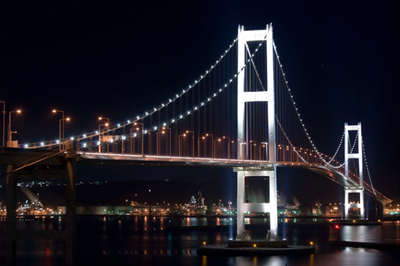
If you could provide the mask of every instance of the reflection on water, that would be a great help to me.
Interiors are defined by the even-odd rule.
[[[395,243],[400,244],[400,221],[395,221],[393,222],[385,222],[381,225],[365,226],[342,226],[340,234],[342,240],[347,241],[370,242],[374,242]]]
[[[394,242],[399,243],[400,222],[391,222],[385,223],[381,226],[341,226],[339,230],[332,227],[327,223],[303,222],[299,221],[286,223],[282,221],[279,225],[279,235],[285,237],[290,244],[307,245],[312,241],[317,249],[315,254],[298,256],[238,257],[206,256],[197,256],[197,248],[204,243],[209,244],[223,244],[236,235],[236,220],[231,218],[160,217],[90,216],[79,216],[77,224],[77,265],[97,265],[188,265],[215,266],[220,265],[267,266],[304,265],[310,266],[319,265],[398,265],[399,255],[394,253],[368,249],[356,248],[339,248],[328,244],[329,239],[336,239],[340,236],[343,240],[381,242]],[[57,240],[20,240],[18,244],[18,265],[64,265],[64,242]],[[58,230],[62,228],[64,222],[57,218],[50,220],[38,220],[18,221],[18,230]],[[253,239],[258,238],[265,238],[268,221],[264,218],[247,218],[246,227]],[[5,242],[5,222],[0,222],[0,244]],[[4,245],[0,245],[0,263],[4,258]]]

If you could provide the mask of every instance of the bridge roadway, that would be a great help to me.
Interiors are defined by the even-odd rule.
[[[77,161],[78,165],[96,165],[100,166],[104,165],[127,166],[192,166],[238,168],[242,167],[247,168],[270,170],[274,167],[271,162],[260,160],[244,160],[221,158],[185,157],[171,156],[165,156],[134,154],[101,153],[77,151]],[[49,150],[11,148],[10,148],[0,147],[0,165],[14,165],[14,171],[25,168],[32,165],[58,165],[64,156],[64,152]],[[293,167],[306,169],[320,174],[326,177],[332,181],[344,187],[358,187],[358,184],[334,169],[322,165],[299,162],[277,162],[277,167]]]
[[[96,165],[100,166],[104,165],[127,166],[185,166],[239,168],[244,168],[258,170],[270,170],[274,167],[271,162],[260,160],[244,160],[220,158],[186,157],[133,154],[103,153],[77,151],[77,165]],[[34,149],[12,148],[0,147],[0,165],[13,165],[13,172],[26,168],[33,165],[41,165],[54,166],[59,165],[65,156],[65,151]],[[277,161],[277,167],[292,167],[305,169],[322,175],[345,188],[358,188],[359,186],[356,182],[346,176],[342,173],[332,168],[323,165],[300,162],[287,162]],[[380,194],[374,195],[370,190],[364,190],[368,195],[375,197],[384,204],[391,201],[391,200]],[[4,175],[0,172],[0,178]]]

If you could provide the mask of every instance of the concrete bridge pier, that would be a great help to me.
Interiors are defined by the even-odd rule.
[[[26,162],[20,162],[17,164],[7,166],[6,187],[7,188],[6,195],[7,219],[6,224],[6,265],[16,265],[16,258],[17,240],[22,239],[63,239],[65,242],[65,258],[67,266],[71,266],[76,265],[76,159],[76,151],[70,142],[69,148],[66,153],[58,155],[59,163],[55,164],[35,163],[31,163],[29,167],[18,167]],[[65,181],[66,185],[66,201],[65,230],[18,230],[16,212],[17,206],[16,189],[18,180],[44,180],[54,179],[60,179]]]
[[[364,206],[364,189],[362,188],[345,188],[345,199],[344,203],[345,219],[349,219],[349,208],[359,208],[360,210],[360,219],[365,219]],[[351,193],[355,193],[359,194],[359,203],[354,203],[350,204],[349,201],[349,194]]]
[[[266,169],[254,169],[250,167],[237,167],[233,169],[237,174],[237,233],[236,240],[247,240],[247,235],[245,229],[244,221],[245,213],[249,212],[270,213],[270,236],[269,233],[266,240],[275,241],[279,241],[278,232],[277,201],[276,173],[274,170]],[[266,197],[266,202],[262,203],[252,203],[246,202],[246,190],[245,181],[246,177],[258,177],[263,178],[268,177],[269,181],[269,197]]]

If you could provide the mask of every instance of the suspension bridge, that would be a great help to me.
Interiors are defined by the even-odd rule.
[[[262,30],[245,30],[243,26],[239,26],[237,37],[229,44],[224,52],[196,79],[186,87],[178,90],[163,102],[159,103],[139,114],[119,123],[113,123],[107,118],[99,118],[99,129],[74,136],[64,137],[61,133],[65,119],[60,124],[60,137],[53,140],[19,144],[18,149],[3,148],[1,163],[9,165],[7,175],[9,181],[8,190],[13,191],[15,184],[10,179],[19,175],[33,176],[32,171],[38,165],[60,164],[60,158],[65,157],[64,166],[72,195],[75,191],[73,183],[76,164],[89,165],[184,165],[228,167],[237,172],[237,239],[244,238],[244,213],[249,212],[270,212],[271,240],[277,240],[277,167],[292,167],[303,168],[318,173],[343,187],[345,192],[345,215],[348,219],[348,208],[359,208],[361,219],[365,218],[364,211],[364,192],[384,204],[392,201],[374,188],[367,161],[366,152],[362,138],[361,123],[354,125],[344,124],[344,130],[334,154],[329,155],[318,150],[309,133],[301,116],[285,74],[273,37],[272,25],[268,25]],[[248,176],[269,177],[269,198],[264,202],[247,202],[245,190],[245,181]],[[349,193],[359,194],[360,201],[356,203],[349,203]],[[73,209],[76,200],[71,196],[69,203],[72,222],[75,216]],[[9,211],[7,221],[11,222],[15,212]],[[12,191],[7,206],[14,206]],[[344,162],[339,162],[337,158],[339,154],[344,154]]]

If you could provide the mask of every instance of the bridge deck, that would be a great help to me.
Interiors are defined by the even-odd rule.
[[[102,153],[77,151],[78,161],[78,165],[96,165],[100,166],[104,165],[127,166],[181,166],[224,167],[229,168],[242,167],[267,170],[273,169],[273,165],[271,162],[259,160],[244,160],[221,158],[187,157],[169,156],[165,156],[134,154]],[[0,147],[0,165],[14,165],[14,168],[27,166],[37,159],[38,165],[59,165],[65,154],[56,151],[48,150],[32,149],[10,148]],[[360,187],[357,183],[347,177],[342,173],[323,165],[300,162],[277,162],[277,167],[293,167],[306,169],[320,174],[326,177],[332,181],[344,187],[351,188]],[[373,195],[368,191],[364,191],[368,194]]]

